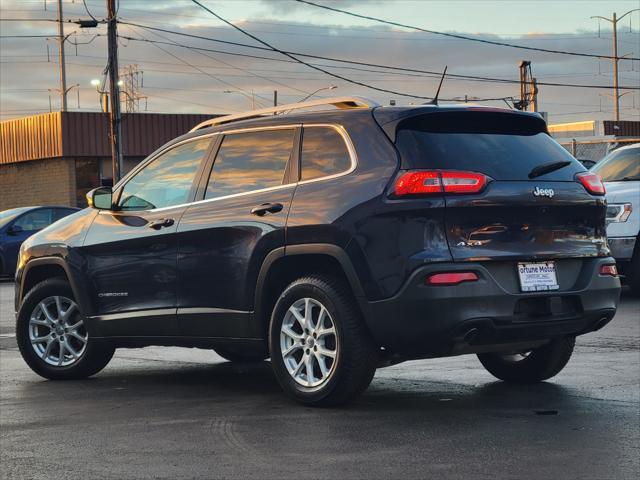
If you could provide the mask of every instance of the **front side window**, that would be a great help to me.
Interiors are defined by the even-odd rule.
[[[24,231],[35,231],[43,229],[52,223],[52,210],[47,208],[45,209],[39,209],[25,214],[14,222],[14,226],[18,226]]]
[[[206,199],[220,197],[282,185],[287,164],[293,148],[295,129],[279,129],[230,134],[225,136],[216,157],[205,194]]]
[[[618,151],[612,153],[600,162],[595,165],[592,170],[599,175],[606,182],[621,181],[640,180],[640,148],[632,148]]]
[[[201,162],[205,156],[210,143],[210,138],[204,138],[177,146],[160,155],[131,178],[124,186],[118,205],[123,210],[146,210],[167,207],[182,204],[189,201],[189,195],[197,172]]]
[[[349,152],[342,137],[335,129],[328,127],[305,127],[303,135],[301,161],[301,180],[307,180],[337,174],[349,170],[351,163]]]

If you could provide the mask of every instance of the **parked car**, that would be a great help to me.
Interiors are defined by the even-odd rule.
[[[0,275],[12,275],[15,271],[19,248],[24,241],[32,235],[58,220],[79,210],[78,208],[52,206],[54,207],[24,207],[11,209],[0,212]]]
[[[313,405],[345,403],[367,388],[378,367],[415,359],[474,353],[496,378],[515,383],[541,382],[561,372],[573,352],[575,337],[601,328],[615,316],[621,284],[606,242],[604,188],[598,176],[589,172],[548,135],[545,122],[536,114],[473,106],[381,107],[358,98],[345,97],[254,111],[210,120],[159,149],[115,185],[90,191],[87,209],[30,238],[22,247],[16,280],[17,340],[24,359],[35,372],[51,380],[92,376],[108,364],[115,348],[166,345],[211,348],[232,362],[270,359],[276,378],[286,393],[302,403]],[[339,106],[337,110],[299,112],[321,104]]]
[[[607,214],[607,228],[608,242],[619,269],[635,295],[640,295],[640,148],[640,143],[619,148],[608,155],[591,170],[602,177],[606,187],[608,207]]]
[[[585,168],[589,169],[596,165],[597,161],[598,160],[586,159],[582,158],[578,158],[578,160]]]

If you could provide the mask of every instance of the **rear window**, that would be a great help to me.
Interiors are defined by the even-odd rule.
[[[426,114],[403,120],[397,127],[396,144],[401,156],[403,169],[440,169],[474,171],[486,174],[496,180],[529,180],[528,175],[535,166],[560,161],[571,161],[570,165],[536,178],[541,180],[558,181],[573,181],[575,173],[585,171],[584,167],[546,133],[544,123],[541,119],[510,113],[463,111]]]

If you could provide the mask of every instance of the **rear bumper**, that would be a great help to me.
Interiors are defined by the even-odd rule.
[[[599,329],[611,320],[615,314],[620,294],[620,282],[618,278],[598,275],[600,265],[614,263],[612,258],[588,258],[557,261],[560,289],[552,292],[521,293],[514,262],[444,263],[418,268],[400,291],[390,299],[366,303],[363,308],[369,328],[377,343],[391,353],[409,357],[442,356],[479,351],[498,350],[505,345],[544,341],[555,337],[578,335]],[[481,280],[451,286],[427,286],[424,280],[430,274],[445,271],[475,271]]]
[[[624,261],[629,260],[632,258],[636,241],[636,236],[630,237],[612,237],[608,238],[607,242],[611,251],[611,256],[617,260]]]

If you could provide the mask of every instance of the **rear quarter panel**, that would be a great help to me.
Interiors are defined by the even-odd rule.
[[[442,222],[443,199],[427,200],[417,210],[415,203],[392,202],[386,199],[386,188],[397,172],[399,161],[395,148],[373,118],[370,111],[346,117],[324,118],[317,123],[335,123],[343,126],[351,139],[357,155],[357,167],[352,173],[334,178],[300,183],[296,190],[287,222],[287,245],[294,245],[326,243],[336,245],[345,250],[358,276],[366,297],[371,300],[385,298],[397,291],[413,269],[426,261],[428,256],[450,259]]]

